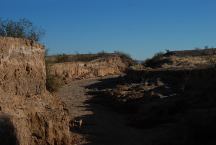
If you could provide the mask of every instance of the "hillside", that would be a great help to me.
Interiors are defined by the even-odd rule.
[[[145,67],[156,68],[189,68],[187,67],[193,68],[197,68],[201,67],[212,66],[216,64],[216,48],[211,48],[213,49],[204,49],[192,50],[174,51],[169,51],[165,53],[158,53],[152,58],[145,61],[144,64]]]
[[[102,77],[112,75],[119,75],[124,73],[130,66],[135,64],[135,61],[133,60],[128,56],[123,54],[117,53],[99,53],[97,54],[86,54],[70,55],[66,55],[50,56],[46,57],[47,68],[48,78],[47,82],[50,84],[56,84],[54,85],[50,85],[51,90],[55,90],[55,88],[64,84],[66,84],[73,80],[80,79],[87,79],[91,78]]]

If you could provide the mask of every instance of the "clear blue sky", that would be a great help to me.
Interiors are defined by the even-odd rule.
[[[46,46],[51,54],[62,53],[73,53],[77,52],[82,53],[97,52],[102,50],[109,51],[119,50],[130,54],[137,59],[144,59],[151,56],[156,52],[165,50],[166,49],[190,49],[195,47],[216,46],[216,0],[0,0],[0,16],[3,18],[17,19],[22,18],[27,18],[32,21],[35,25],[40,26],[46,30],[46,34],[42,41]]]

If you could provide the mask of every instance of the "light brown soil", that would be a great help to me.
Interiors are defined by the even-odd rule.
[[[85,88],[90,85],[95,84],[101,80],[99,78],[95,79],[85,80],[74,81],[58,90],[57,95],[59,95],[66,104],[69,109],[69,111],[71,118],[80,119],[84,121],[83,128],[76,130],[71,131],[76,134],[81,138],[82,138],[81,142],[76,144],[101,145],[150,145],[147,141],[151,140],[149,135],[150,130],[140,130],[126,125],[126,120],[124,116],[118,113],[117,113],[103,105],[99,103],[90,102],[93,96],[87,94],[89,90]]]

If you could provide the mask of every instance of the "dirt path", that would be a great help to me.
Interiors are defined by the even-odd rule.
[[[76,133],[86,139],[80,144],[97,145],[150,145],[145,143],[147,136],[143,137],[143,131],[127,126],[125,118],[121,115],[115,112],[100,104],[89,101],[94,97],[88,94],[88,90],[89,91],[86,87],[95,83],[99,82],[99,79],[92,79],[90,80],[83,80],[75,81],[61,88],[57,93],[62,99],[66,104],[69,109],[70,114],[72,118],[81,118],[84,122],[84,126],[79,130],[75,130]]]

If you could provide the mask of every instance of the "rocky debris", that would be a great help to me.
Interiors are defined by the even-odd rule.
[[[11,126],[8,131],[14,128],[15,133],[15,137],[12,135],[14,142],[21,145],[67,145],[71,144],[70,138],[69,125],[69,119],[67,110],[64,105],[57,96],[52,95],[46,91],[46,74],[44,56],[44,47],[41,45],[29,40],[24,39],[12,38],[0,38],[0,73],[0,114],[9,118],[7,122],[11,122]],[[5,128],[1,121],[1,115],[0,118],[0,130]]]

